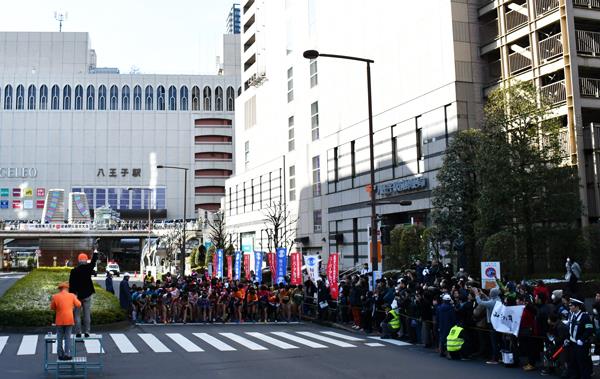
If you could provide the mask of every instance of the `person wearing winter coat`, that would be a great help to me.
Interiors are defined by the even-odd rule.
[[[454,307],[452,304],[452,300],[450,294],[444,294],[442,297],[442,304],[439,305],[436,310],[436,318],[439,338],[440,356],[445,358],[446,354],[447,338],[451,328],[456,325],[456,316]]]
[[[499,339],[497,333],[491,325],[491,315],[494,308],[497,302],[501,302],[500,295],[500,288],[492,288],[490,291],[490,296],[487,300],[483,298],[480,290],[476,288],[473,288],[473,294],[475,295],[476,303],[485,307],[486,311],[486,316],[488,327],[490,330],[491,354],[491,359],[485,363],[490,364],[498,364],[499,349],[498,345]]]

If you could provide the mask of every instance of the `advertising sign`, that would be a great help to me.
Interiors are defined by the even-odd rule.
[[[21,189],[19,188],[13,188],[12,192],[12,196],[15,197],[21,197]]]
[[[241,276],[241,255],[242,255],[241,251],[235,251],[235,256],[234,254],[235,260],[235,268],[234,272],[235,272],[234,276],[234,280],[240,280]]]
[[[223,249],[218,249],[216,253],[217,256],[216,275],[219,279],[223,278],[223,267],[224,253]]]
[[[301,273],[302,265],[302,256],[300,252],[295,252],[290,254],[291,264],[291,277],[290,281],[292,285],[298,285],[302,284],[302,271]]]
[[[277,266],[277,277],[276,284],[285,283],[285,277],[287,273],[287,248],[276,248]]]
[[[262,283],[262,265],[263,259],[262,252],[260,251],[256,251],[254,252],[255,256],[255,269],[254,269],[256,276],[256,281],[260,283]]]
[[[244,254],[244,267],[246,281],[251,279],[251,271],[250,254]]]
[[[45,200],[37,200],[36,203],[36,208],[39,209],[43,209],[45,204]]]
[[[10,193],[9,188],[0,188],[0,196],[3,197],[8,197]]]
[[[319,261],[317,257],[318,256],[312,255],[310,256],[305,256],[305,263],[307,271],[311,280],[315,283],[317,283],[317,279],[319,278],[319,271],[318,269],[319,265]]]
[[[9,201],[7,200],[0,200],[0,209],[8,209],[9,207]]]
[[[22,209],[22,205],[21,200],[13,200],[12,204],[12,208],[15,209]]]
[[[37,197],[45,197],[45,188],[38,188],[37,187],[36,192]]]
[[[24,188],[23,191],[23,197],[33,197],[33,188]]]
[[[487,289],[495,288],[498,286],[496,282],[496,278],[501,279],[500,262],[481,262],[481,268],[482,288]]]
[[[26,209],[33,209],[33,200],[31,199],[25,199],[23,202],[23,208]]]
[[[338,297],[338,287],[339,265],[339,253],[330,253],[328,260],[327,269],[327,278],[329,282],[329,287],[331,298],[336,301]]]
[[[227,278],[230,282],[233,278],[233,272],[232,268],[233,264],[232,263],[232,259],[233,257],[229,255],[230,256],[226,256],[227,266]]]

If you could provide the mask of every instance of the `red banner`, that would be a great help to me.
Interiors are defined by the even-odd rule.
[[[301,270],[302,264],[302,258],[301,253],[297,252],[290,253],[291,261],[291,277],[290,281],[292,285],[298,285],[302,284],[302,274]]]
[[[276,276],[276,264],[277,266],[276,260],[276,256],[274,252],[268,252],[270,253],[266,253],[269,267],[271,272],[271,276],[273,283]]]
[[[226,256],[227,266],[227,278],[230,282],[231,281],[233,277],[232,260],[233,257],[231,256]]]
[[[338,287],[339,265],[339,253],[330,253],[329,255],[327,267],[327,278],[329,282],[329,287],[331,298],[335,301],[338,297]]]
[[[217,276],[218,258],[216,250],[215,251],[213,255],[212,270],[212,277],[214,278],[218,277]]]
[[[244,254],[244,268],[246,280],[250,280],[251,279],[250,270],[251,272],[250,261],[250,255],[248,254]]]

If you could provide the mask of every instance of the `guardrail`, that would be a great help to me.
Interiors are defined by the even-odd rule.
[[[561,38],[561,33],[549,37],[539,42],[539,48],[540,60],[543,62],[551,59],[558,56],[562,55],[563,51],[562,39]]]
[[[564,80],[558,82],[547,85],[540,88],[540,93],[548,99],[549,99],[552,104],[560,103],[566,101],[566,91],[565,84]]]
[[[579,7],[584,7],[592,9],[600,9],[600,0],[573,0],[573,5]]]
[[[577,30],[576,32],[577,52],[581,54],[595,56],[600,55],[600,33],[596,32],[581,30]]]

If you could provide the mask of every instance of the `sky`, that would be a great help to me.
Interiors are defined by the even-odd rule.
[[[216,74],[216,56],[222,56],[222,35],[225,31],[227,15],[234,1],[229,0],[30,0],[0,0],[0,31],[59,31],[59,23],[55,19],[55,12],[67,13],[67,18],[63,25],[63,32],[88,32],[91,40],[91,47],[97,52],[97,67],[118,67],[122,73],[129,73],[134,66],[145,74]]]

